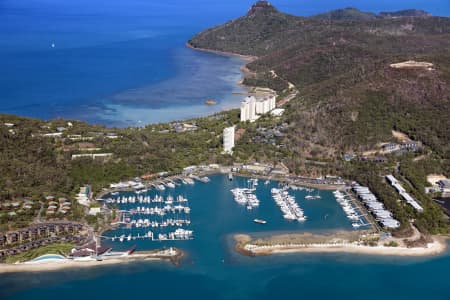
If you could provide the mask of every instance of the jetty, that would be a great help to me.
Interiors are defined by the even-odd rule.
[[[116,235],[112,237],[102,236],[112,241],[124,242],[139,239],[146,239],[154,241],[173,240],[188,240],[193,239],[193,231],[181,227],[188,227],[191,223],[190,216],[191,210],[188,199],[180,195],[176,196],[169,195],[165,197],[158,195],[152,197],[148,194],[126,194],[122,195],[119,193],[104,201],[107,204],[116,204],[120,205],[118,221],[111,225],[116,226]],[[122,233],[117,236],[118,231]],[[176,228],[172,230],[168,228]]]
[[[283,214],[283,218],[292,221],[296,221],[301,222],[306,221],[307,217],[304,214],[303,210],[299,206],[295,200],[295,196],[289,195],[287,187],[281,189],[273,188],[271,189],[272,197],[280,208]]]

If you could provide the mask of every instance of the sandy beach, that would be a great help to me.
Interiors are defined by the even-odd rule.
[[[315,242],[308,243],[288,242],[276,243],[266,242],[266,244],[260,244],[262,241],[254,240],[248,235],[239,234],[234,236],[236,242],[236,250],[243,255],[254,256],[259,256],[277,254],[300,253],[350,253],[370,255],[407,256],[431,256],[443,253],[447,248],[447,243],[445,238],[433,236],[432,241],[425,246],[421,247],[389,246],[379,243],[374,246],[367,245],[354,241],[340,241],[336,239],[327,242],[313,243]],[[271,238],[279,238],[275,236]]]
[[[237,54],[235,53],[222,51],[214,50],[203,48],[199,48],[195,47],[188,43],[185,43],[186,47],[191,49],[200,51],[212,53],[227,56],[235,56],[240,58],[248,62],[251,62],[257,59],[259,57],[254,56]]]
[[[183,255],[183,252],[177,249],[173,249],[176,251],[171,255],[161,251],[155,252],[137,252],[127,256],[103,260],[99,261],[95,260],[89,261],[74,261],[69,259],[58,262],[54,261],[38,263],[26,263],[4,264],[0,264],[0,274],[5,273],[28,272],[39,272],[75,268],[83,268],[105,266],[119,264],[123,264],[141,261],[165,261],[177,264]]]

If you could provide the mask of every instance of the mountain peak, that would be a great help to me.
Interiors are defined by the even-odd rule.
[[[261,13],[274,13],[278,12],[277,10],[270,2],[266,1],[258,1],[254,4],[253,4],[247,13],[247,16],[249,16]]]

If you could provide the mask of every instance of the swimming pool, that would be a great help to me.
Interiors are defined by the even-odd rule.
[[[64,256],[56,254],[46,254],[33,259],[29,261],[30,263],[37,262],[51,261],[60,260],[64,260],[66,259]]]

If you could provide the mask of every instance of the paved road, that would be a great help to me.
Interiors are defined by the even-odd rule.
[[[42,218],[41,216],[44,208],[44,204],[41,202],[39,203],[41,204],[37,217],[36,215],[35,223],[42,223]]]

